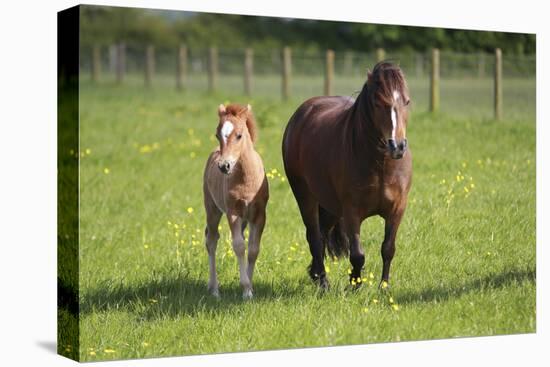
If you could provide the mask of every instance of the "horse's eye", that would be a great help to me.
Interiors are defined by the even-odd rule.
[[[410,103],[410,99],[407,99],[405,103],[405,106],[408,106]]]
[[[242,134],[237,134],[237,136],[236,136],[239,141],[242,137]]]

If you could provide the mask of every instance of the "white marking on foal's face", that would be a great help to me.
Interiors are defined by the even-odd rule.
[[[231,133],[233,131],[234,127],[233,123],[227,120],[224,123],[222,126],[221,133],[222,138],[225,144],[226,142],[227,144],[227,139]]]

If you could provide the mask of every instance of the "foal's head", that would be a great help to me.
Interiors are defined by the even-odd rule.
[[[389,154],[394,159],[398,159],[402,158],[406,151],[407,147],[406,130],[408,118],[408,106],[410,102],[407,85],[403,73],[399,67],[387,62],[380,62],[375,66],[373,71],[368,73],[368,78],[367,85],[369,93],[370,104],[373,109],[372,115],[374,124],[386,142]]]
[[[220,156],[217,163],[220,170],[225,174],[230,174],[241,156],[241,154],[247,150],[252,148],[256,138],[256,128],[254,119],[250,105],[244,106],[233,104],[226,106],[221,104],[218,108],[219,123],[216,130],[216,136],[220,145]]]

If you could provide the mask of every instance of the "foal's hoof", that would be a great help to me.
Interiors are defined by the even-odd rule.
[[[211,296],[217,299],[218,299],[222,298],[220,296],[219,289],[217,288],[210,288],[209,286],[208,290]]]
[[[221,298],[220,294],[218,290],[216,290],[211,292],[211,296],[217,300],[220,300]]]
[[[253,298],[253,294],[252,290],[248,289],[250,290],[247,290],[243,291],[243,300],[251,300]]]

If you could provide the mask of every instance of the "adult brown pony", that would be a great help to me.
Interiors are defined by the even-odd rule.
[[[209,277],[208,288],[212,295],[219,297],[215,260],[216,249],[219,238],[218,227],[222,214],[226,214],[231,232],[233,249],[238,259],[241,285],[243,289],[243,298],[247,299],[253,296],[252,280],[255,264],[260,248],[260,242],[266,219],[266,208],[269,196],[268,185],[261,158],[254,148],[256,137],[256,126],[250,105],[246,106],[232,104],[227,106],[220,105],[218,109],[219,122],[216,131],[219,147],[210,154],[204,171],[203,188],[207,224],[205,232],[207,250],[209,257]],[[248,222],[250,226],[248,245],[248,260],[245,256],[245,247],[244,231]]]
[[[328,287],[324,263],[326,248],[331,256],[341,256],[349,254],[352,270],[349,281],[353,284],[361,282],[361,271],[365,261],[364,252],[360,244],[360,228],[362,221],[371,216],[378,215],[385,219],[385,234],[381,249],[383,264],[381,283],[388,282],[391,262],[395,252],[395,243],[397,231],[405,210],[412,177],[412,156],[407,147],[406,131],[408,116],[409,95],[404,75],[399,67],[387,62],[380,62],[368,74],[368,78],[356,100],[348,97],[314,97],[304,102],[290,118],[284,134],[282,148],[285,171],[297,202],[306,228],[306,235],[312,257],[309,274],[323,289]]]

